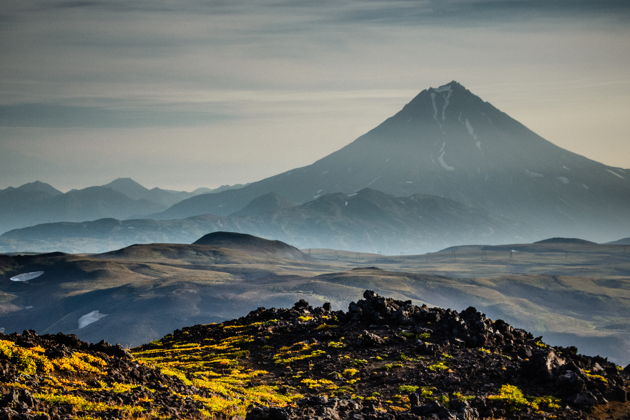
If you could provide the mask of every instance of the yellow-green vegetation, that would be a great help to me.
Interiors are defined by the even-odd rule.
[[[416,360],[412,357],[405,355],[407,354],[402,353],[399,355],[399,359],[402,361],[413,361]]]
[[[17,382],[10,382],[0,383],[1,387],[19,388],[31,391],[34,398],[54,405],[62,405],[71,406],[75,412],[91,412],[98,413],[117,410],[127,417],[141,413],[146,409],[138,405],[134,406],[121,404],[113,404],[99,400],[99,392],[106,391],[117,393],[126,393],[140,385],[114,382],[110,386],[98,379],[106,376],[107,363],[104,359],[85,352],[72,352],[68,356],[52,358],[45,355],[46,349],[40,346],[25,347],[8,340],[0,340],[0,357],[5,358],[16,367],[19,373],[27,377],[33,377],[38,374],[43,377],[36,387]],[[80,378],[91,379],[99,384],[95,387],[88,386],[86,382]],[[90,393],[90,396],[76,395],[78,391]],[[75,416],[86,418],[90,416]]]
[[[61,371],[79,373],[89,372],[104,376],[105,372],[102,369],[106,366],[106,362],[102,359],[86,353],[78,352],[73,352],[70,356],[52,359],[42,354],[45,350],[38,346],[29,348],[20,346],[9,340],[0,340],[0,354],[16,365],[21,373],[25,375],[34,375],[38,373],[45,374],[55,371]]]
[[[487,399],[494,400],[499,400],[503,401],[510,406],[511,409],[515,410],[530,407],[535,410],[539,410],[543,408],[548,410],[559,409],[560,398],[550,396],[526,397],[520,389],[514,385],[506,384],[501,386],[497,395],[489,395]]]
[[[358,369],[352,368],[348,368],[343,370],[343,376],[348,377],[352,377],[356,375],[359,371]]]
[[[452,396],[460,400],[465,401],[474,399],[476,397],[469,395],[465,395],[460,392],[454,392],[453,391]]]
[[[341,341],[330,341],[327,345],[328,347],[335,348],[344,348],[346,345]]]
[[[498,394],[494,395],[489,395],[487,399],[494,400],[500,400],[504,401],[513,407],[523,407],[531,405],[527,399],[526,399],[522,391],[515,385],[506,384],[501,386]]]
[[[405,393],[415,393],[419,388],[419,386],[409,385],[400,385],[399,387],[399,391]]]
[[[386,363],[384,366],[386,370],[390,370],[398,368],[402,368],[404,366],[402,363],[398,362],[394,363]]]
[[[269,374],[265,371],[248,368],[246,362],[250,353],[242,346],[253,341],[254,337],[244,333],[247,328],[268,325],[270,321],[254,323],[249,325],[233,325],[223,326],[223,330],[239,331],[222,338],[205,338],[201,343],[192,341],[183,342],[167,336],[157,345],[152,345],[147,349],[133,352],[137,359],[160,369],[162,373],[179,378],[185,384],[192,385],[199,389],[200,393],[191,397],[205,406],[200,415],[208,417],[220,415],[229,417],[236,416],[244,417],[248,408],[253,405],[263,405],[286,406],[302,396],[296,391],[280,391],[278,386],[269,385],[258,379]],[[288,365],[293,362],[319,356],[326,352],[307,342],[298,342],[291,345],[279,348],[273,359],[275,363]],[[183,394],[178,398],[188,398]]]
[[[585,370],[582,370],[585,376],[591,379],[599,380],[600,381],[606,383],[608,383],[608,379],[605,377],[601,375],[597,374],[593,374],[591,370],[583,369]]]
[[[427,398],[432,397],[436,388],[431,386],[424,386],[420,387],[420,394],[422,397]]]
[[[437,362],[432,364],[426,367],[431,371],[446,370],[450,369],[449,368],[444,362],[445,361],[439,361]]]
[[[333,381],[326,379],[313,379],[307,378],[300,381],[306,385],[309,389],[324,388],[328,390],[333,390],[339,388]]]
[[[27,348],[17,345],[13,342],[8,340],[0,340],[0,353],[6,358],[17,366],[20,372],[26,375],[33,375],[38,372],[43,373],[47,373],[53,370],[54,366],[49,358],[41,354],[40,348],[35,347]]]
[[[101,369],[106,367],[106,362],[102,359],[86,353],[75,352],[70,356],[52,360],[52,362],[57,369],[69,372],[91,372],[99,375],[103,375],[107,374]]]
[[[25,389],[30,391],[32,388],[26,385],[20,383],[14,382],[0,382],[0,387],[17,388]]]
[[[328,329],[337,328],[337,326],[335,325],[331,325],[327,323],[323,323],[321,324],[320,324],[316,327],[315,328],[316,331]]]
[[[313,349],[314,345],[303,341],[301,342],[297,342],[290,346],[285,346],[280,348],[278,353],[273,356],[274,362],[278,364],[289,364],[296,361],[317,357],[324,355],[327,351],[320,349]]]
[[[561,408],[560,403],[561,400],[559,398],[551,396],[541,396],[539,397],[535,397],[531,402],[532,407],[535,409],[547,408],[548,409],[557,409]]]

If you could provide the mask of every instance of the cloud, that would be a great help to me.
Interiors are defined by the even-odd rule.
[[[0,105],[0,126],[11,127],[49,127],[53,128],[70,127],[91,127],[96,128],[119,127],[155,127],[207,125],[217,121],[223,121],[235,117],[209,109],[205,111],[198,108],[185,110],[178,110],[171,107],[155,106],[137,109],[121,107],[110,108],[91,106],[76,106],[38,103],[28,104]]]
[[[196,178],[206,170],[208,178],[221,183],[247,181],[321,157],[376,125],[425,87],[455,79],[542,133],[562,133],[548,117],[541,117],[539,110],[571,116],[578,102],[591,103],[605,91],[606,102],[626,113],[630,62],[629,30],[630,2],[614,0],[442,0],[96,0],[92,1],[4,0],[0,18],[0,142],[36,156],[45,143],[48,157],[60,143],[64,150],[81,150],[77,160],[91,154],[90,165],[75,168],[92,169],[94,160],[101,162],[100,173],[141,170],[134,160],[143,160],[145,178],[169,158],[182,175],[188,171],[183,150],[177,157],[180,166],[164,148],[144,159],[140,149],[129,159],[122,158],[131,139],[146,147],[184,142],[190,152],[207,160],[207,165],[197,162]],[[586,144],[584,119],[580,117],[566,142],[575,140]],[[621,139],[621,134],[602,125],[602,138]],[[76,157],[66,152],[55,159],[60,167]],[[614,85],[605,89],[593,86],[613,81]],[[249,159],[238,154],[246,148]]]

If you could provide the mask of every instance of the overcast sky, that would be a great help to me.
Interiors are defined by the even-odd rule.
[[[226,0],[87,0],[65,1],[3,0],[0,12],[0,188],[40,179],[63,189],[104,183],[119,176],[131,176],[145,185],[183,189],[253,181],[298,166],[306,165],[355,139],[397,111],[422,89],[455,80],[556,144],[604,163],[630,169],[630,3],[626,0]]]

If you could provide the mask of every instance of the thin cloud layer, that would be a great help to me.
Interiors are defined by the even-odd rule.
[[[397,110],[421,89],[456,79],[554,142],[607,163],[630,167],[616,148],[624,135],[621,122],[628,118],[630,35],[627,24],[630,8],[627,1],[489,1],[483,0],[415,1],[411,0],[231,1],[27,1],[8,0],[0,12],[0,149],[49,161],[52,167],[72,167],[75,173],[47,174],[65,186],[75,186],[78,175],[86,184],[121,175],[137,176],[151,186],[160,175],[152,168],[171,156],[167,155],[148,163],[141,154],[122,157],[130,137],[143,144],[155,144],[155,131],[164,128],[182,129],[189,136],[159,140],[198,148],[207,159],[205,168],[189,172],[190,161],[172,162],[182,179],[171,187],[189,187],[251,181],[314,160],[352,140]],[[64,158],[49,156],[48,150],[65,147],[95,155]],[[7,185],[33,180],[27,170],[2,180]],[[608,149],[589,145],[591,132],[609,141]],[[99,157],[100,173],[80,162],[91,161]],[[119,161],[145,160],[146,165],[121,166]],[[231,170],[226,161],[241,162]],[[249,148],[247,153],[226,143]]]

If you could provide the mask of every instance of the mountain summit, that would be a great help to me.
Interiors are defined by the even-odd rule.
[[[340,192],[351,193],[367,187],[400,196],[418,193],[442,196],[471,206],[480,207],[497,215],[542,229],[543,236],[586,236],[597,240],[616,237],[621,228],[630,229],[630,171],[607,166],[561,148],[544,139],[511,117],[477,96],[458,83],[454,81],[439,87],[423,90],[397,113],[347,146],[308,166],[292,170],[257,182],[240,189],[214,194],[203,194],[177,204],[159,216],[167,218],[184,217],[208,213],[224,215],[238,211],[253,199],[264,194],[275,192],[294,202],[304,202],[328,193]]]

